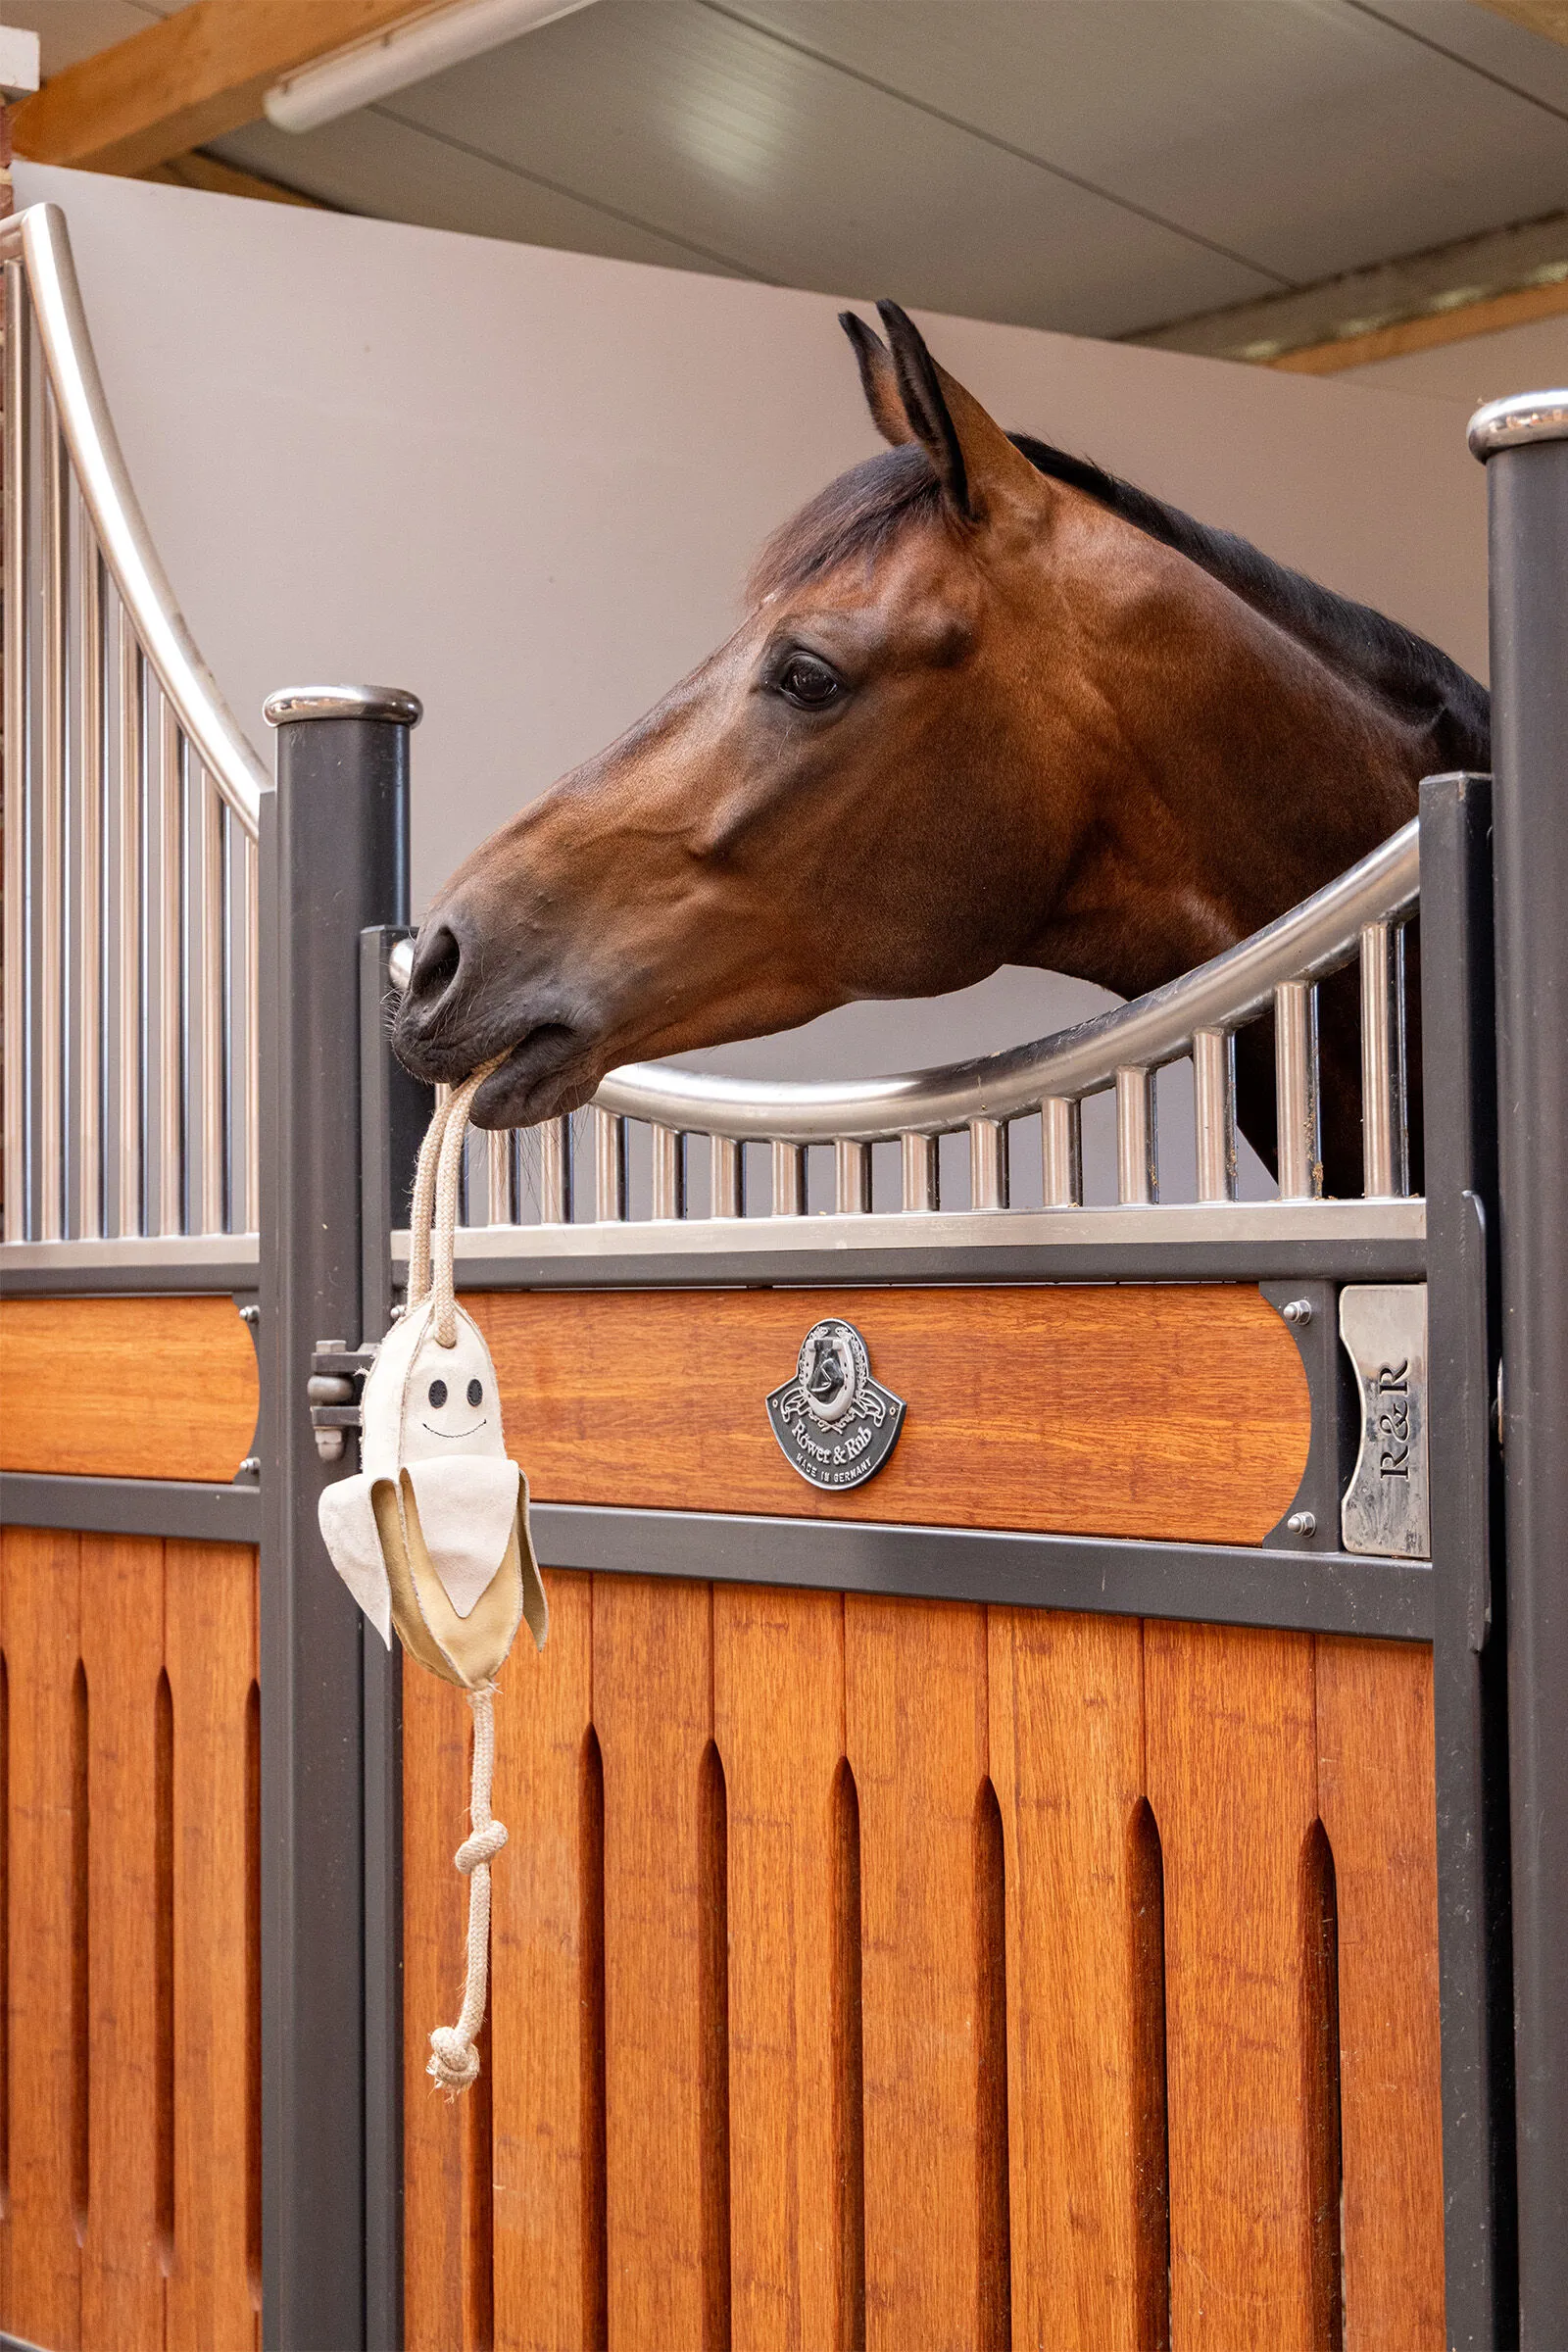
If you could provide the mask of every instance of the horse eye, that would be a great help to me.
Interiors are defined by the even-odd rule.
[[[439,1409],[445,1406],[448,1396],[447,1387],[444,1381],[437,1379],[431,1382],[428,1392],[428,1400],[433,1409]]]
[[[472,1407],[478,1407],[483,1401],[483,1390],[481,1382],[476,1378],[468,1383],[466,1393],[467,1402]]]
[[[841,681],[828,663],[813,655],[798,652],[789,656],[778,671],[775,682],[779,692],[801,708],[819,709],[834,701],[841,692]]]

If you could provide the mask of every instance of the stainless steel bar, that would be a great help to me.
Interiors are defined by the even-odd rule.
[[[1041,1104],[1043,1175],[1043,1204],[1048,1207],[1067,1207],[1082,1203],[1082,1129],[1081,1104],[1075,1100],[1053,1096]]]
[[[657,1220],[680,1219],[686,1212],[686,1137],[678,1131],[655,1124],[652,1129],[651,1214]]]
[[[1123,1205],[1150,1205],[1158,1200],[1157,1149],[1153,1072],[1138,1068],[1119,1068],[1115,1074],[1118,1198]]]
[[[509,1225],[516,1222],[512,1186],[512,1134],[510,1130],[487,1131],[484,1138],[486,1165],[487,1223],[492,1226]]]
[[[260,857],[257,842],[243,836],[240,847],[244,877],[245,929],[244,1067],[244,1177],[242,1230],[258,1232],[260,1224],[260,1186],[259,1079],[260,1057],[259,1012],[260,999]]]
[[[121,1237],[141,1234],[144,1220],[142,1054],[143,1051],[145,740],[142,659],[127,611],[117,599],[116,626],[119,684],[118,762],[111,795],[116,918],[114,1014],[117,1044],[116,1182],[116,1228]]]
[[[197,1090],[200,1147],[198,1226],[205,1233],[220,1232],[223,1227],[224,1097],[223,886],[220,797],[205,769],[193,762],[190,789],[196,803],[196,861],[199,868],[200,941],[198,953],[200,1024]]]
[[[83,506],[74,499],[77,552],[74,572],[77,661],[76,744],[78,947],[76,956],[75,1127],[76,1231],[85,1238],[102,1238],[104,1231],[104,1080],[108,1003],[105,982],[105,827],[108,777],[105,757],[103,567]]]
[[[715,1136],[710,1138],[710,1215],[715,1218],[739,1218],[745,1215],[745,1165],[742,1147],[731,1139]]]
[[[6,318],[4,454],[4,766],[0,784],[0,814],[4,825],[3,1011],[3,1232],[8,1242],[29,1238],[27,1133],[31,1068],[30,991],[27,979],[26,863],[28,778],[28,598],[26,581],[29,541],[31,438],[28,401],[32,340],[29,298],[22,264],[8,261],[4,271]]]
[[[1278,1195],[1284,1200],[1321,1198],[1323,1183],[1318,1084],[1317,998],[1315,984],[1299,981],[1284,982],[1275,990]]]
[[[774,1216],[802,1216],[807,1211],[807,1160],[805,1149],[797,1145],[774,1141],[770,1149],[772,1197],[772,1212]]]
[[[596,1189],[595,1216],[598,1222],[624,1221],[628,1212],[626,1121],[617,1115],[596,1108],[593,1112]]]
[[[1233,1034],[1223,1029],[1206,1028],[1196,1031],[1193,1040],[1198,1199],[1201,1201],[1223,1201],[1235,1199],[1237,1158],[1235,1111],[1235,1051]]]
[[[871,1205],[871,1160],[869,1145],[853,1140],[837,1139],[834,1149],[835,1187],[835,1206],[838,1214],[857,1214],[869,1212]]]
[[[571,1122],[568,1115],[546,1120],[539,1128],[540,1167],[540,1217],[543,1224],[571,1224],[573,1216],[573,1158]]]
[[[65,1235],[67,993],[68,927],[66,836],[67,677],[68,653],[66,606],[68,563],[65,451],[52,398],[45,388],[41,415],[39,553],[41,600],[39,837],[35,879],[37,891],[37,1230],[40,1240],[60,1239]]]
[[[156,860],[158,969],[156,1000],[157,1124],[156,1182],[156,1231],[167,1236],[182,1231],[184,1207],[182,1100],[182,960],[183,902],[182,744],[176,716],[169,699],[160,691],[158,699],[158,742],[155,777],[157,857]]]
[[[1007,1207],[1009,1185],[1007,1135],[1004,1122],[986,1118],[976,1118],[969,1125],[971,1209],[1002,1209]]]
[[[105,562],[184,729],[250,835],[256,834],[261,797],[270,785],[267,773],[229,711],[192,640],[147,529],[119,446],[94,356],[62,214],[54,205],[38,204],[16,218],[30,288],[29,315],[59,407],[60,422]]]
[[[940,1170],[939,1138],[907,1130],[901,1139],[902,1210],[906,1213],[933,1212],[940,1207]],[[791,1147],[774,1146],[776,1151]]]
[[[1364,925],[1360,935],[1360,998],[1363,1160],[1363,1189],[1366,1197],[1400,1197],[1408,1192],[1408,1141],[1406,1096],[1404,991],[1404,942],[1402,929],[1387,923]]]

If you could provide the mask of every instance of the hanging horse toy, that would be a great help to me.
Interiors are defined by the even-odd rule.
[[[505,1450],[496,1374],[484,1338],[454,1297],[453,1249],[463,1147],[471,1100],[490,1063],[441,1102],[421,1146],[412,1210],[408,1304],[380,1345],[362,1393],[361,1473],[325,1488],[318,1502],[321,1533],[336,1569],[388,1646],[394,1625],[410,1658],[466,1690],[474,1719],[470,1833],[454,1859],[469,1880],[466,1988],[458,2025],[432,2031],[428,2073],[454,2097],[477,2079],[476,2043],[487,1996],[491,1862],[508,1836],[490,1812],[496,1678],[523,1619],[542,1649],[548,1627],[547,1602],[529,1534],[527,1482]]]

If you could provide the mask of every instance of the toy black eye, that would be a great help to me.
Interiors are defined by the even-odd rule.
[[[473,1407],[479,1406],[483,1399],[483,1390],[481,1382],[477,1379],[473,1379],[467,1385],[466,1396],[468,1404]]]
[[[437,1379],[430,1384],[428,1395],[429,1403],[434,1409],[439,1409],[447,1403],[448,1390],[444,1381]]]

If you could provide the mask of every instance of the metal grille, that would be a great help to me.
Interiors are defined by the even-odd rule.
[[[1104,1096],[1113,1111],[1114,1200],[1127,1209],[1152,1206],[1175,1190],[1156,1116],[1159,1075],[1186,1064],[1193,1101],[1180,1192],[1203,1204],[1228,1204],[1237,1195],[1235,1039],[1248,1022],[1274,1016],[1279,1203],[1295,1205],[1322,1198],[1317,988],[1338,969],[1360,964],[1363,1198],[1388,1201],[1409,1195],[1403,929],[1419,904],[1418,829],[1414,821],[1358,865],[1278,922],[1167,987],[1054,1038],[976,1061],[856,1085],[752,1084],[645,1064],[612,1073],[589,1111],[516,1137],[472,1135],[465,1184],[464,1222],[491,1227],[860,1214],[885,1206],[912,1213],[1084,1205],[1084,1107]]]
[[[258,810],[267,780],[190,643],[134,500],[102,397],[60,215],[40,206],[5,225],[4,524],[5,608],[3,985],[3,1232],[6,1243],[252,1233],[257,1227]]]

